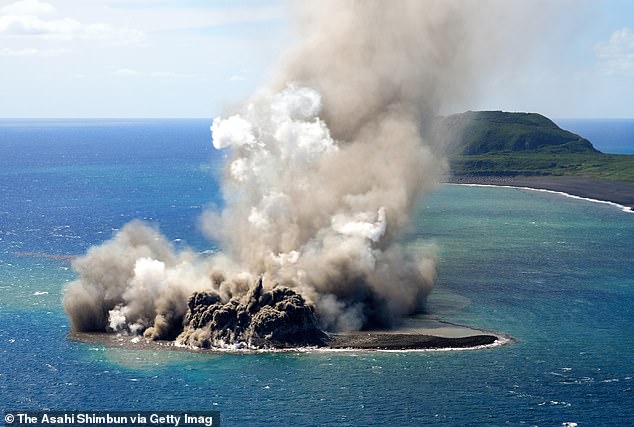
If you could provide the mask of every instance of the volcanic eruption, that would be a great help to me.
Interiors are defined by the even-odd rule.
[[[436,278],[436,257],[432,249],[406,249],[397,241],[423,195],[433,189],[447,169],[442,150],[425,130],[440,109],[470,91],[478,61],[474,53],[483,39],[478,17],[485,16],[481,3],[407,0],[397,1],[335,1],[301,2],[296,12],[300,40],[284,59],[271,81],[235,110],[213,120],[211,127],[213,146],[228,153],[222,187],[226,206],[220,211],[205,211],[200,222],[204,231],[223,251],[208,256],[188,250],[178,252],[154,227],[136,220],[126,225],[111,240],[93,248],[73,263],[78,278],[65,289],[64,305],[74,331],[106,331],[145,335],[150,338],[175,340],[186,345],[209,347],[228,345],[261,346],[323,345],[329,338],[323,331],[346,331],[392,326],[402,317],[420,310]]]

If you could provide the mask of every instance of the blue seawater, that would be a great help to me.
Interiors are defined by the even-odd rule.
[[[634,154],[634,119],[556,119],[557,124],[561,127],[572,132],[579,134],[592,142],[595,147],[600,151],[611,154]]]
[[[439,281],[429,300],[429,313],[445,320],[511,334],[518,343],[484,350],[431,352],[323,352],[251,354],[197,354],[169,351],[115,349],[67,340],[69,326],[61,305],[64,284],[74,277],[65,256],[78,254],[105,240],[130,219],[139,218],[155,223],[178,246],[188,245],[201,251],[215,248],[199,231],[196,221],[206,206],[222,206],[217,182],[224,160],[210,145],[208,120],[5,120],[0,122],[0,409],[91,410],[220,410],[223,425],[376,425],[409,426],[523,425],[556,426],[574,422],[581,426],[632,425],[634,413],[634,215],[610,206],[525,190],[444,186],[422,201],[411,228],[403,238],[403,245],[436,244],[440,261]]]

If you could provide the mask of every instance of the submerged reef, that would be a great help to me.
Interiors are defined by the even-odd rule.
[[[196,292],[188,299],[188,309],[184,319],[184,330],[177,338],[177,342],[184,345],[207,348],[230,345],[265,348],[282,348],[306,346],[324,346],[329,340],[328,335],[319,328],[313,307],[307,303],[301,295],[291,289],[283,287],[276,287],[270,290],[264,290],[261,277],[242,299],[234,298],[224,304],[216,293],[203,291]]]

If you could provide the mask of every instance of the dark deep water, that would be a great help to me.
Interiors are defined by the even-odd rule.
[[[556,122],[559,126],[572,132],[580,135],[591,141],[596,148],[604,153],[617,154],[634,154],[634,119],[557,119]]]

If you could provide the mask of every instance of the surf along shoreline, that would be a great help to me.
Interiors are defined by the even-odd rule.
[[[244,346],[231,346],[212,348],[203,348],[180,345],[173,341],[155,341],[138,336],[132,336],[103,332],[70,332],[67,338],[73,341],[83,343],[130,350],[160,350],[183,351],[204,354],[235,353],[240,354],[251,353],[255,354],[281,352],[368,351],[388,351],[392,352],[407,351],[434,351],[473,350],[497,347],[516,342],[512,337],[502,334],[473,329],[481,333],[460,337],[448,337],[415,333],[402,333],[396,330],[387,332],[373,331],[366,331],[331,334],[331,340],[326,346],[316,347],[260,348],[251,348]]]
[[[616,181],[606,181],[583,176],[452,176],[445,183],[450,184],[484,186],[493,186],[552,192],[566,196],[596,202],[610,204],[626,212],[634,213],[634,185],[628,182]]]

